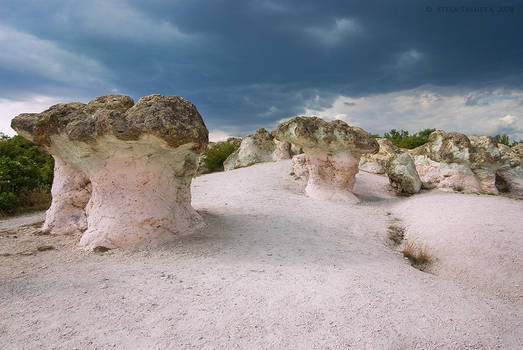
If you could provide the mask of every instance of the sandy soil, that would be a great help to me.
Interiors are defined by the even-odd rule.
[[[289,160],[198,177],[193,183],[193,204],[209,225],[198,233],[180,238],[168,246],[141,251],[84,252],[74,247],[79,237],[34,235],[34,227],[0,233],[0,349],[36,348],[79,349],[164,349],[168,348],[245,349],[519,349],[523,346],[523,307],[518,287],[522,272],[523,238],[523,202],[503,198],[430,192],[407,198],[397,198],[388,191],[386,178],[364,172],[358,175],[356,191],[363,203],[353,205],[309,199],[297,192],[299,185],[291,180]],[[428,273],[413,268],[387,241],[387,228],[395,219],[407,226],[407,239],[424,239],[439,260]],[[474,242],[470,247],[457,246]],[[499,258],[480,262],[492,256]]]

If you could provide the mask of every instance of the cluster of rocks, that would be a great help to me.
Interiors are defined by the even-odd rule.
[[[100,245],[109,248],[120,247],[132,247],[163,242],[183,233],[191,232],[202,225],[202,219],[191,206],[190,184],[197,168],[198,157],[206,148],[208,141],[208,131],[195,106],[181,97],[154,95],[143,97],[135,104],[129,96],[109,95],[94,99],[87,104],[78,103],[58,104],[39,114],[21,114],[14,118],[11,125],[19,134],[37,144],[55,159],[55,168],[51,206],[47,213],[43,229],[56,233],[83,232],[79,245],[90,249]]]
[[[55,234],[82,233],[79,245],[87,248],[104,247],[134,247],[165,242],[180,234],[192,232],[203,225],[202,219],[191,206],[190,183],[199,166],[201,174],[205,160],[204,151],[222,143],[208,143],[208,131],[195,106],[181,97],[154,95],[141,98],[136,105],[130,97],[121,95],[108,95],[94,99],[87,104],[75,103],[54,105],[42,113],[21,114],[14,118],[11,125],[21,135],[38,145],[55,159],[55,166],[51,205],[42,229]],[[392,188],[400,195],[416,194],[423,187],[462,192],[495,194],[506,192],[523,199],[523,143],[513,148],[496,143],[492,137],[480,137],[436,131],[431,134],[427,143],[413,150],[400,149],[386,139],[376,139],[360,128],[351,126],[340,120],[328,121],[315,117],[296,117],[282,123],[270,134],[265,128],[243,138],[232,138],[226,141],[238,148],[223,162],[224,169],[229,170],[249,166],[256,163],[292,159],[292,175],[305,184],[305,192],[309,197],[355,203],[359,200],[352,192],[356,175],[360,169],[374,173],[387,175]]]
[[[452,191],[468,193],[493,194],[506,193],[518,198],[523,197],[523,174],[521,150],[523,146],[520,144],[512,148],[496,142],[494,138],[486,136],[467,136],[460,133],[439,131],[432,132],[427,143],[412,150],[400,149],[385,139],[378,139],[380,149],[378,153],[364,156],[360,162],[360,169],[366,171],[379,174],[387,174],[392,186],[401,194],[413,194],[418,192],[421,187],[429,189],[436,188],[445,191]]]

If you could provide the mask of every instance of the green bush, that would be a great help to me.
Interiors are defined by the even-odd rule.
[[[231,154],[238,149],[238,145],[232,142],[226,141],[218,142],[214,144],[210,145],[204,154],[204,165],[210,172],[219,171],[223,170],[223,163],[227,158]]]
[[[510,142],[510,139],[508,135],[507,134],[499,135],[499,134],[494,137],[497,143],[500,143],[510,147],[516,146],[518,143],[522,143],[523,142],[521,139],[519,142],[515,141]]]
[[[395,145],[402,148],[412,149],[422,145],[428,142],[429,135],[436,130],[434,129],[426,129],[410,135],[408,131],[404,130],[400,130],[392,129],[391,131],[384,134],[384,137],[388,139]]]
[[[50,189],[52,184],[54,163],[51,156],[41,153],[36,146],[27,140],[20,136],[15,136],[10,138],[0,133],[0,211],[3,213],[13,213],[30,207],[41,208],[48,204],[50,197]]]

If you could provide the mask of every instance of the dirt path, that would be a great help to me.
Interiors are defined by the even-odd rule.
[[[10,218],[0,219],[0,231],[2,231],[14,229],[20,226],[26,225],[30,225],[35,223],[43,221],[45,218],[45,211],[39,211],[41,212],[36,212],[22,215]]]

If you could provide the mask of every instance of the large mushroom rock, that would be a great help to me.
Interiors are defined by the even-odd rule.
[[[389,182],[399,195],[411,195],[419,192],[421,188],[422,183],[415,166],[414,162],[409,154],[405,153],[398,153],[390,159],[386,166],[386,172],[389,179]]]
[[[502,161],[502,165],[496,173],[496,187],[500,192],[507,193],[517,198],[523,198],[523,156],[517,152],[519,150],[513,147],[511,148],[502,144],[498,144],[498,148],[500,152]]]
[[[201,218],[190,205],[190,184],[197,167],[198,155],[204,151],[208,141],[208,131],[195,106],[181,97],[154,95],[144,97],[135,105],[130,97],[118,95],[109,95],[97,98],[87,104],[74,103],[56,105],[39,114],[25,114],[17,116],[12,122],[12,127],[23,136],[44,147],[50,154],[86,175],[92,185],[92,195],[87,207],[87,228],[80,241],[81,247],[92,248],[97,246],[114,247],[134,247],[147,244],[165,242],[180,234],[190,232],[202,224]]]
[[[226,159],[223,164],[225,170],[230,170],[249,166],[256,163],[267,162],[272,162],[273,158],[272,155],[275,149],[275,144],[272,135],[265,129],[261,128],[256,131],[256,134],[245,136],[242,140],[239,148]]]
[[[352,192],[353,187],[360,157],[366,153],[376,153],[379,149],[378,142],[362,129],[350,126],[340,120],[328,122],[316,117],[296,117],[279,125],[273,132],[274,137],[280,141],[286,141],[299,146],[303,149],[304,155],[298,157],[300,164],[306,163],[307,184],[305,191],[308,196],[316,198],[339,200],[354,202],[358,201]],[[303,172],[303,169],[294,169],[294,173]],[[294,163],[299,163],[293,159]]]
[[[359,165],[359,169],[365,171],[377,174],[385,174],[388,165],[391,159],[401,152],[401,149],[396,146],[389,140],[385,138],[376,138],[379,145],[379,152],[372,154],[373,153],[366,154],[361,157]]]

